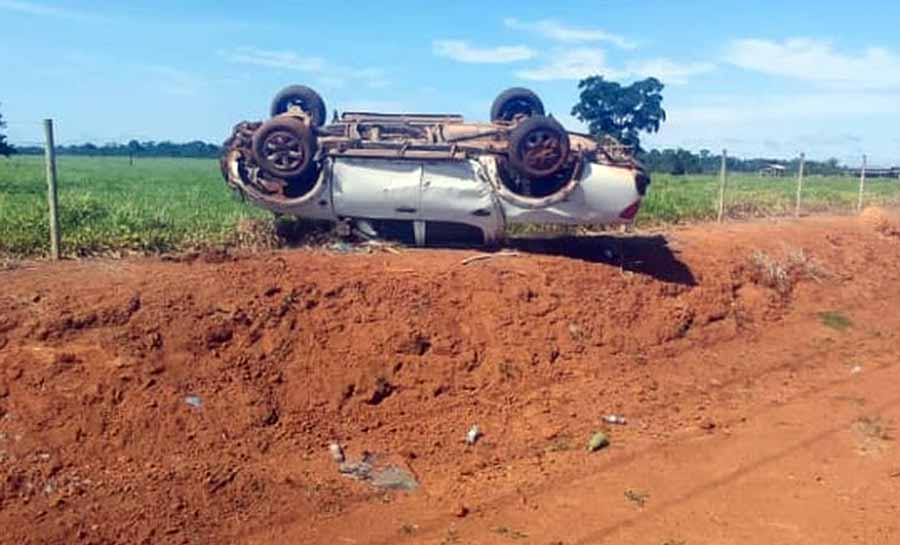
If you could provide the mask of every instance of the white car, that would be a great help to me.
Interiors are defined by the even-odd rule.
[[[457,115],[346,113],[325,125],[326,109],[321,97],[308,87],[290,86],[275,96],[268,122],[240,122],[224,145],[221,169],[228,184],[254,202],[274,212],[305,218],[357,223],[375,234],[406,234],[419,245],[476,236],[487,245],[501,240],[509,224],[617,224],[633,222],[651,179],[626,149],[613,142],[601,146],[587,135],[568,132],[553,118],[545,115],[540,99],[528,89],[514,88],[501,93],[493,104],[490,123],[467,123]]]

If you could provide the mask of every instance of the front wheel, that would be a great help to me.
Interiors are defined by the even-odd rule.
[[[261,168],[276,177],[288,180],[297,179],[307,174],[314,165],[314,158],[317,147],[314,134],[306,124],[294,117],[279,117],[270,120],[265,123],[254,133],[252,141],[252,149],[257,162]]]
[[[535,116],[524,120],[515,127],[510,134],[509,149],[509,162],[520,175],[533,180],[542,180],[553,176],[562,170],[566,164],[569,155],[570,145],[569,135],[561,124],[553,118],[541,116]]]

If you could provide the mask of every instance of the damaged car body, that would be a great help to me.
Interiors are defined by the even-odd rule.
[[[274,98],[269,121],[239,123],[225,144],[220,166],[228,184],[252,201],[273,212],[305,218],[355,223],[373,236],[398,225],[410,231],[416,244],[424,245],[438,240],[439,232],[474,233],[485,245],[499,242],[510,224],[618,224],[632,222],[651,180],[627,149],[613,141],[598,145],[590,136],[566,131],[554,118],[545,115],[541,100],[528,89],[514,88],[501,93],[493,103],[490,123],[467,123],[459,115],[397,114],[346,112],[326,124],[325,103],[315,91],[300,85],[285,88]]]

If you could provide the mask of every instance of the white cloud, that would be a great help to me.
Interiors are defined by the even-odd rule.
[[[685,84],[690,76],[714,70],[714,65],[707,63],[692,63],[682,64],[663,58],[629,62],[622,68],[611,67],[607,64],[605,51],[597,48],[576,48],[567,50],[558,50],[551,52],[549,61],[535,68],[523,69],[516,72],[517,76],[523,79],[544,81],[549,80],[577,80],[594,75],[600,75],[611,80],[654,76],[664,83]]]
[[[531,59],[537,54],[531,49],[522,45],[489,47],[485,48],[472,46],[468,42],[460,40],[433,40],[432,45],[433,51],[436,55],[449,58],[459,62],[468,63],[507,63]]]
[[[833,156],[845,161],[858,161],[861,153],[868,153],[874,164],[892,164],[898,161],[896,146],[888,142],[895,133],[893,128],[900,119],[900,91],[847,91],[836,90],[803,93],[759,94],[690,95],[688,100],[666,100],[667,121],[659,133],[647,136],[647,145],[657,147],[687,147],[691,149],[707,148],[718,151],[724,146],[738,156],[770,156],[775,150],[772,142],[778,143],[777,156],[792,156],[804,151],[808,157],[822,159]]]
[[[305,72],[314,77],[322,84],[331,87],[341,87],[348,81],[362,82],[373,88],[382,88],[390,84],[383,69],[373,67],[357,68],[331,63],[320,57],[312,56],[307,57],[290,50],[266,50],[253,47],[243,46],[227,50],[221,50],[217,53],[229,62],[234,63]]]
[[[50,17],[80,21],[84,21],[93,20],[97,21],[105,19],[97,15],[85,13],[71,9],[45,5],[21,0],[0,0],[0,9],[42,17]]]
[[[150,66],[146,69],[151,75],[151,79],[163,93],[178,96],[193,96],[197,95],[202,84],[201,80],[194,75],[185,71],[175,68],[167,66]]]
[[[231,50],[220,51],[220,55],[230,62],[241,64],[245,64],[309,72],[321,72],[326,62],[318,57],[302,57],[291,51],[263,50],[252,47],[238,47]]]
[[[819,83],[868,88],[900,88],[900,55],[882,48],[869,48],[857,54],[849,54],[836,51],[830,42],[806,38],[792,38],[781,42],[759,39],[744,39],[732,41],[726,49],[725,59],[738,67],[767,74],[787,77]]]
[[[517,70],[516,75],[522,79],[543,81],[552,80],[579,80],[591,75],[602,75],[610,79],[618,79],[622,74],[606,65],[606,55],[604,50],[592,48],[577,48],[568,50],[551,53],[551,60],[535,68]]]
[[[521,21],[515,18],[506,18],[503,22],[506,27],[513,29],[534,32],[552,40],[565,43],[594,42],[607,42],[623,49],[633,49],[637,47],[636,43],[616,34],[607,32],[601,29],[572,27],[553,19],[543,19],[532,22]]]
[[[644,77],[654,77],[666,84],[682,85],[687,83],[689,77],[715,70],[715,65],[711,63],[698,62],[683,64],[664,58],[658,58],[628,63],[625,71],[633,76]]]

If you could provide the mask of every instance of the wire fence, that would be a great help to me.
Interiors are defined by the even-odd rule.
[[[719,223],[756,217],[795,217],[824,212],[859,212],[868,205],[900,206],[900,169],[869,169],[866,156],[861,156],[860,168],[846,171],[842,176],[807,175],[806,170],[806,155],[801,153],[798,160],[785,162],[796,166],[792,172],[785,166],[755,173],[729,172],[728,153],[723,149],[718,175],[676,175],[655,174],[637,221],[638,225],[676,223],[687,221],[715,221]],[[48,119],[45,123],[45,137],[43,141],[20,141],[19,144],[43,148],[48,191],[46,216],[49,221],[47,232],[51,238],[49,246],[51,256],[58,257],[61,237],[57,208],[58,189],[55,144],[48,144],[53,139],[53,123]]]

